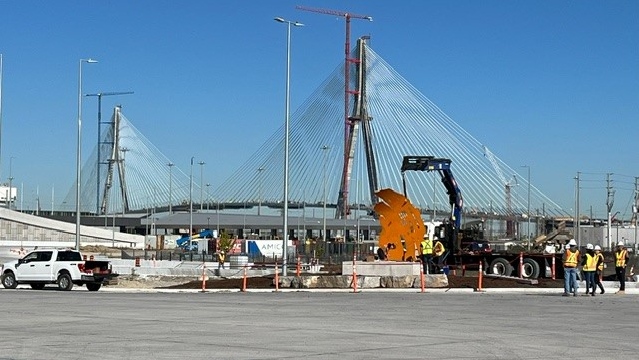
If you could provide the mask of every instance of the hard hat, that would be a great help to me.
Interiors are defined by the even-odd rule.
[[[569,243],[567,244],[570,246],[577,246],[577,244],[575,240],[576,239],[570,239]]]
[[[589,243],[588,243],[586,247],[586,249],[590,250],[594,249],[593,245]]]
[[[619,241],[617,244],[617,246],[624,246],[624,245],[623,241]]]
[[[595,251],[599,250],[600,252],[601,248],[599,245],[595,245],[594,249]]]

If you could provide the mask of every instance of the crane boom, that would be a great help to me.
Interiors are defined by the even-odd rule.
[[[332,15],[343,17],[348,17],[353,18],[364,19],[372,21],[372,17],[365,15],[355,14],[343,11],[327,9],[310,7],[302,6],[296,6],[296,9],[304,11],[314,12],[323,14]]]

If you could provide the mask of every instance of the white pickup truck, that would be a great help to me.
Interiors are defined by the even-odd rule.
[[[114,278],[117,274],[112,273],[109,261],[84,261],[80,252],[73,250],[41,249],[30,252],[21,259],[4,264],[1,269],[1,280],[4,287],[8,289],[14,289],[20,284],[29,284],[33,289],[40,290],[44,288],[46,284],[56,284],[60,290],[71,290],[74,285],[85,285],[90,292],[99,290],[104,281]]]

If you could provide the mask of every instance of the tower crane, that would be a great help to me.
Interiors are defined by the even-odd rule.
[[[351,154],[354,149],[351,140],[351,132],[353,129],[354,120],[350,118],[348,113],[349,107],[349,95],[357,95],[357,90],[350,89],[349,69],[349,65],[356,63],[358,60],[350,57],[350,25],[351,19],[361,19],[371,21],[373,20],[371,16],[351,13],[343,11],[302,6],[296,6],[296,9],[311,12],[342,17],[345,17],[345,59],[344,78],[345,82],[344,103],[344,117],[345,121],[344,132],[344,162],[341,185],[337,209],[337,214],[341,217],[346,217],[350,212],[348,205],[348,192],[352,162],[352,158]]]
[[[513,216],[511,190],[512,186],[517,184],[516,178],[514,178],[507,180],[501,169],[498,164],[496,159],[493,153],[485,146],[483,146],[484,153],[485,157],[489,160],[491,164],[498,176],[501,182],[504,186],[505,192],[505,198],[507,214],[508,219],[506,222],[506,229],[507,237],[512,238],[514,235],[514,222],[512,218]]]

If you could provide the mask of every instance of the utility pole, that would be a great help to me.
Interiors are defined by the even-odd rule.
[[[606,187],[607,193],[606,205],[607,207],[607,244],[610,249],[612,249],[611,228],[611,224],[612,220],[611,213],[614,203],[614,195],[615,191],[612,189],[611,182],[611,177],[612,173],[607,173]]]

